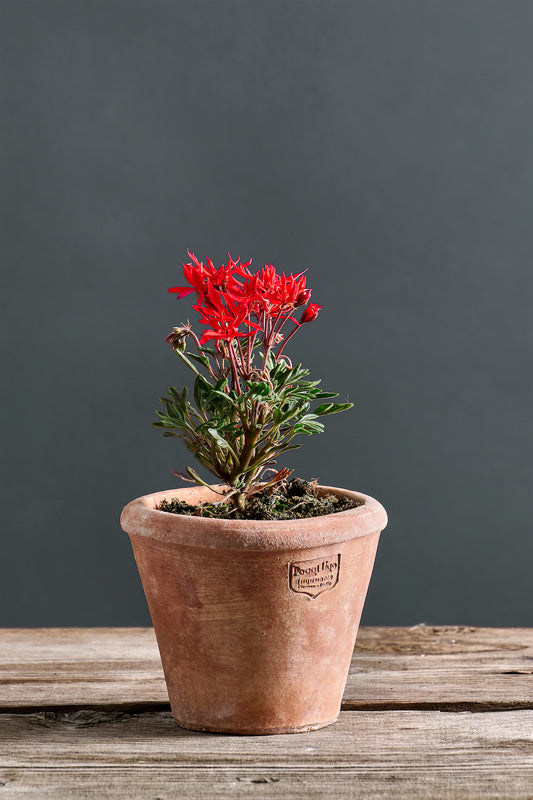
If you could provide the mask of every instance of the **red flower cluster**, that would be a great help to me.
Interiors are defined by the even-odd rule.
[[[188,251],[191,261],[183,265],[185,278],[189,285],[169,288],[169,292],[174,292],[179,299],[195,292],[199,295],[197,304],[192,307],[200,313],[202,323],[207,326],[200,340],[201,345],[212,339],[216,344],[238,338],[254,338],[260,331],[264,347],[268,349],[282,340],[281,328],[289,318],[297,325],[290,335],[303,324],[315,320],[322,306],[309,303],[298,322],[292,315],[294,309],[308,304],[312,290],[306,288],[306,278],[304,273],[293,275],[278,274],[272,265],[268,265],[253,275],[248,268],[251,261],[241,264],[230,257],[227,264],[216,269],[209,258],[205,264]]]

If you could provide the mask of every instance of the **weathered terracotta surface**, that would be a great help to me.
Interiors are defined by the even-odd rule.
[[[120,524],[130,537],[160,649],[173,715],[182,728],[246,734],[266,734],[312,730],[333,723],[338,715],[354,643],[373,565],[380,531],[386,526],[387,514],[378,502],[364,495],[330,487],[326,490],[364,500],[364,505],[355,509],[321,517],[287,521],[254,521],[202,519],[158,511],[154,507],[161,499],[179,496],[191,503],[213,498],[209,490],[198,487],[157,493],[133,500],[123,511]]]

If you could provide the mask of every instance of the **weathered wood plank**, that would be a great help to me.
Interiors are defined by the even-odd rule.
[[[106,768],[79,767],[64,769],[11,769],[0,782],[0,798],[7,800],[115,800],[218,800],[323,800],[328,797],[337,800],[486,800],[531,800],[531,775],[518,773],[504,765],[495,772],[463,769],[446,770],[400,767],[382,774],[364,769],[339,769],[329,765],[302,770],[296,767],[292,769],[244,770],[237,768],[200,770],[187,768],[148,767]]]
[[[533,629],[500,629],[416,626],[412,628],[362,628],[359,633],[343,702],[343,709],[393,709],[492,710],[533,708]],[[0,710],[71,707],[134,709],[168,707],[168,700],[154,634],[151,628],[90,629],[0,629]]]
[[[344,710],[338,723],[320,731],[295,736],[237,737],[188,732],[178,728],[168,711],[167,697],[152,629],[70,629],[0,631],[0,724],[0,799],[77,800],[106,797],[133,800],[183,797],[193,800],[259,797],[282,798],[392,798],[477,800],[495,798],[531,799],[533,795],[533,710],[449,714],[407,709],[436,708],[444,710],[533,708],[533,631],[417,626],[412,629],[395,628],[361,629],[343,702],[346,709],[376,708],[380,711]]]
[[[168,697],[153,628],[45,628],[39,629],[0,629],[0,711],[16,708],[50,708],[64,706],[78,706],[86,708],[105,706],[168,705]]]
[[[433,626],[418,625],[411,628],[362,628],[358,639],[352,660],[342,709],[438,709],[442,711],[484,711],[533,708],[533,629],[499,629],[458,626]]]
[[[0,798],[76,799],[106,797],[128,800],[185,797],[189,799],[266,797],[275,798],[377,798],[460,798],[470,800],[507,797],[522,800],[531,797],[533,782],[533,711],[446,714],[424,711],[343,712],[337,724],[315,732],[291,736],[237,737],[184,731],[178,728],[168,712],[162,711],[130,715],[100,711],[0,715]]]

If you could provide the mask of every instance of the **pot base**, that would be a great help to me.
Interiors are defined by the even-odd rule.
[[[330,725],[338,721],[338,717],[328,721],[308,724],[303,726],[284,726],[276,728],[253,728],[236,730],[232,728],[224,728],[212,726],[204,726],[181,721],[174,717],[178,727],[188,730],[231,735],[260,735],[295,734],[313,731]]]

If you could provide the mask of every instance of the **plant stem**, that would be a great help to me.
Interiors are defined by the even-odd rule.
[[[282,343],[280,348],[279,349],[276,357],[276,361],[279,361],[279,359],[285,346],[292,337],[299,329],[302,326],[298,323],[294,329],[291,332],[285,339]]]

